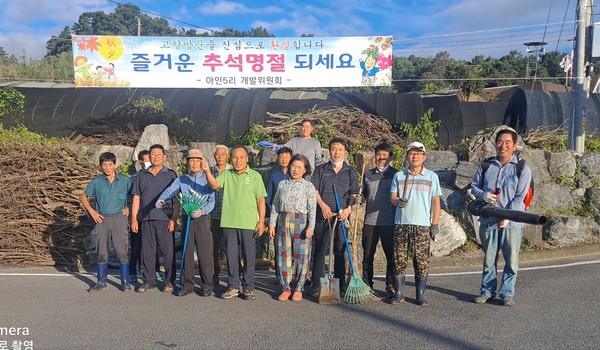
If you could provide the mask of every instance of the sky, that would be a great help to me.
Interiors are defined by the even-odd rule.
[[[308,34],[321,37],[392,35],[394,39],[394,56],[409,56],[434,57],[439,51],[449,51],[451,58],[468,60],[477,55],[499,58],[514,49],[526,55],[525,42],[547,42],[546,51],[570,52],[575,31],[576,0],[382,0],[369,2],[362,0],[317,0],[245,1],[215,0],[209,1],[187,0],[123,0],[118,3],[132,3],[154,18],[158,14],[173,19],[168,21],[175,28],[219,30],[230,28],[242,31],[261,26],[276,37],[292,37]],[[117,2],[109,0],[0,0],[0,47],[19,58],[40,59],[46,54],[46,43],[53,35],[57,36],[65,26],[72,26],[82,13],[95,11],[114,12]]]

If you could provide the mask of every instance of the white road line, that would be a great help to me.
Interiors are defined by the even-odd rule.
[[[52,277],[90,276],[95,277],[97,273],[73,273],[69,272],[57,273],[36,273],[14,272],[5,273],[0,271],[0,277],[3,276],[11,277],[18,276]],[[586,265],[595,264],[600,264],[600,260],[596,260],[592,261],[588,261],[569,263],[564,264],[543,266],[520,268],[519,271],[541,270],[546,269],[561,268]],[[451,276],[466,275],[481,274],[481,270],[476,271],[457,272],[445,273],[431,273],[430,276]],[[272,272],[268,274],[258,271],[257,272],[255,278],[271,278],[274,276]],[[376,278],[385,278],[385,275],[375,275]],[[117,274],[112,274],[109,276],[118,277],[120,276]],[[500,273],[503,270],[499,270]]]

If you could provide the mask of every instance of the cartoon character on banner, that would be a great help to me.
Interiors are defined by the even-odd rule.
[[[90,69],[93,65],[92,63],[88,63],[88,58],[84,56],[76,56],[74,60],[74,64],[76,76],[82,78],[91,78]]]

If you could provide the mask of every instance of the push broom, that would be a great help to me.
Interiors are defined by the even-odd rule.
[[[354,262],[352,258],[352,254],[349,246],[347,229],[344,220],[338,220],[344,236],[344,240],[352,273],[347,285],[345,294],[343,299],[345,303],[352,304],[356,304],[368,302],[377,298],[375,294],[368,284],[365,283],[361,277],[356,274],[355,269]],[[336,204],[336,208],[338,213],[342,211],[338,196],[334,185],[332,185]]]

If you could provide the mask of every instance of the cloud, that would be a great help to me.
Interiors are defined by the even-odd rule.
[[[18,57],[22,57],[24,50],[26,58],[38,59],[44,56],[46,52],[46,42],[54,35],[60,34],[64,27],[73,25],[82,13],[93,11],[105,11],[112,12],[115,6],[104,0],[88,0],[84,3],[71,0],[56,0],[52,1],[24,0],[17,1],[9,0],[0,0],[0,8],[4,9],[0,20],[0,47],[3,47],[8,54],[13,54]]]
[[[244,4],[239,2],[235,2],[223,0],[224,1],[207,2],[202,5],[198,9],[201,14],[208,15],[223,15],[256,14],[271,14],[280,13],[284,10],[276,6],[271,6],[252,8],[248,7]]]

